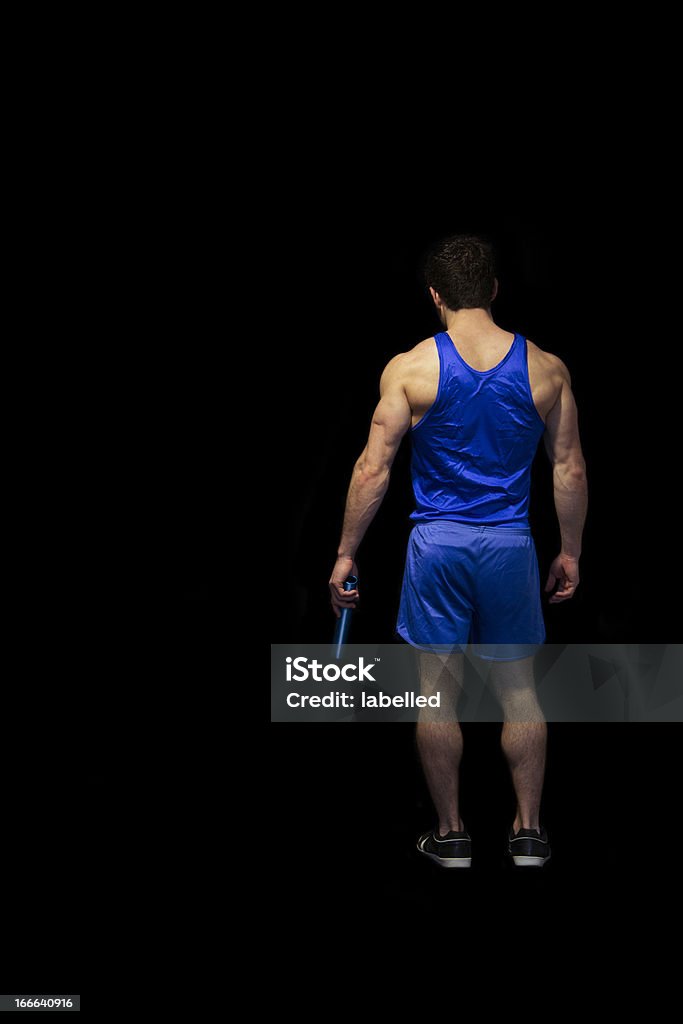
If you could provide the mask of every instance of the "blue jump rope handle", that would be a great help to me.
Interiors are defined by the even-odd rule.
[[[343,647],[347,641],[353,612],[353,608],[344,608],[336,622],[333,640],[334,650],[334,657],[339,660],[342,655],[342,651]],[[351,575],[346,580],[343,585],[344,591],[350,591],[355,589],[358,583],[358,577]]]

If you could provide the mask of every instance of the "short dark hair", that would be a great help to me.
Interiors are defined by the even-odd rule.
[[[450,310],[454,311],[470,308],[488,308],[492,300],[495,280],[495,266],[492,246],[481,238],[470,235],[452,235],[439,242],[429,251],[424,264],[425,283],[435,289]]]

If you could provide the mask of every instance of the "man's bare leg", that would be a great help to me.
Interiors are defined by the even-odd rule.
[[[438,691],[442,694],[440,709],[421,708],[417,726],[417,744],[428,787],[439,818],[439,833],[442,837],[450,831],[464,831],[459,812],[459,769],[463,746],[461,729],[456,716],[457,699],[461,689],[464,669],[464,658],[462,654],[440,655],[419,651],[421,687],[422,696],[430,696]]]
[[[491,680],[503,712],[502,748],[509,765],[517,801],[517,808],[513,826],[515,833],[521,828],[540,829],[539,815],[545,767],[547,729],[544,717],[536,696],[533,672],[533,658],[527,658],[520,661],[491,663]]]

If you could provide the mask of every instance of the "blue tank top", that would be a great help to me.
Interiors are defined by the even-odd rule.
[[[488,371],[476,371],[463,360],[447,333],[435,335],[440,365],[439,385],[435,402],[412,430],[412,476],[416,507],[410,518],[417,521],[446,520],[476,524],[527,524],[531,465],[545,425],[534,405],[529,381],[526,339],[516,333],[511,347],[501,362]]]

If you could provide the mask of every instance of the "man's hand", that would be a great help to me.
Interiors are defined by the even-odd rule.
[[[558,603],[572,598],[579,583],[579,576],[578,559],[568,555],[560,553],[551,564],[548,578],[545,588],[545,592],[550,592],[557,588],[549,599],[549,603]]]
[[[358,575],[357,567],[353,558],[345,556],[339,556],[336,562],[329,583],[332,607],[338,619],[342,609],[355,607],[359,597],[358,590],[344,591],[343,584],[350,575]]]

